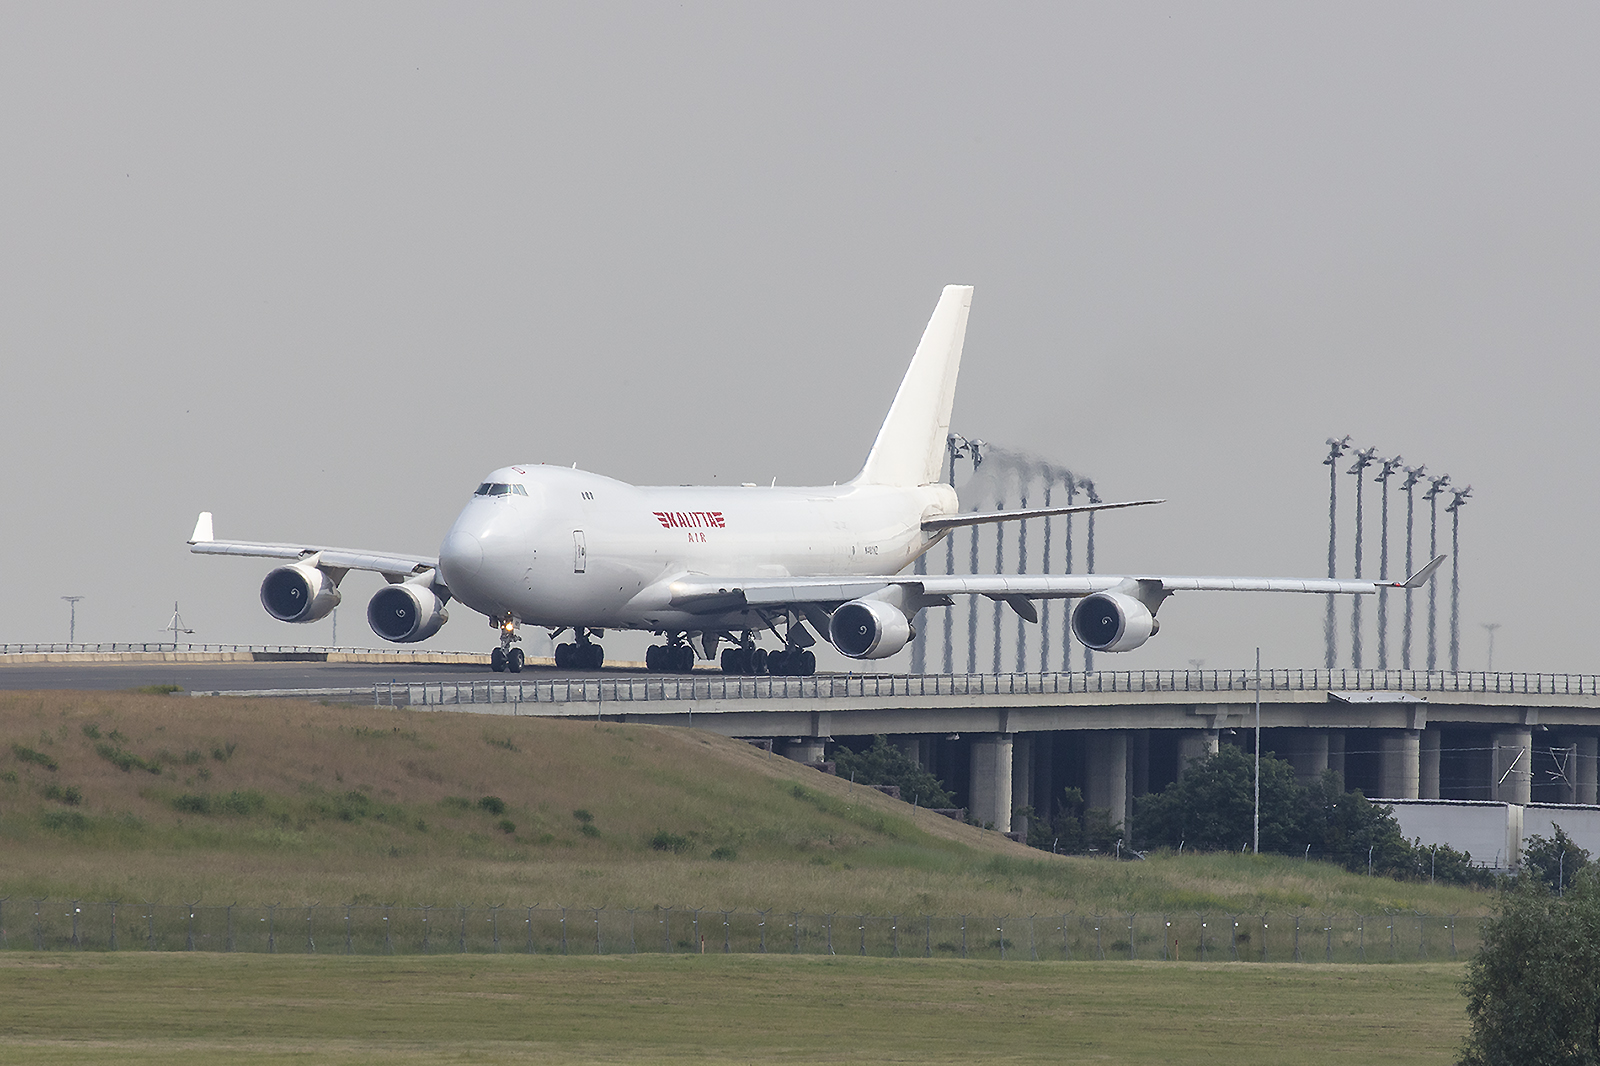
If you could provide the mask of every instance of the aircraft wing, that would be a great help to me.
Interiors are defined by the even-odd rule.
[[[294,560],[316,557],[317,565],[342,570],[368,570],[388,575],[407,576],[438,568],[437,557],[354,550],[320,545],[216,540],[213,535],[213,516],[211,512],[202,512],[198,517],[195,529],[188,542],[192,553],[287,559]]]
[[[692,611],[710,613],[746,607],[841,603],[898,586],[934,599],[958,595],[981,595],[1019,605],[1027,600],[1080,597],[1129,586],[1158,596],[1182,591],[1228,591],[1372,594],[1383,588],[1415,588],[1425,583],[1445,560],[1441,554],[1412,576],[1402,581],[1096,574],[1070,575],[892,575],[847,578],[831,577],[795,577],[737,580],[690,576],[670,583],[671,605]]]

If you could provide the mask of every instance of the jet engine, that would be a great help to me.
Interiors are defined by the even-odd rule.
[[[844,655],[859,659],[876,659],[888,657],[900,651],[914,635],[911,624],[901,610],[883,600],[859,599],[844,604],[833,612],[829,624],[829,641]]]
[[[449,618],[443,600],[425,585],[407,582],[387,586],[376,593],[369,603],[367,613],[369,624],[375,633],[386,640],[398,643],[408,643],[422,641],[435,634]]]
[[[302,562],[279,567],[268,573],[261,586],[260,595],[263,606],[272,617],[284,622],[301,623],[315,622],[327,616],[342,600],[336,581],[320,568]]]
[[[1159,624],[1150,610],[1138,599],[1118,592],[1101,592],[1083,598],[1073,612],[1071,623],[1072,631],[1079,641],[1092,650],[1111,652],[1129,651],[1139,647],[1159,630]]]

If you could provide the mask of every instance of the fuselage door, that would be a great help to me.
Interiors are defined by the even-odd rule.
[[[586,549],[585,536],[583,530],[573,530],[574,542],[574,573],[586,573]]]

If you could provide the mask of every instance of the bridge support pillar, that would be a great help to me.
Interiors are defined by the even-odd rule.
[[[1440,799],[1441,735],[1438,729],[1428,728],[1421,731],[1420,738],[1420,757],[1418,799],[1435,800]]]
[[[1380,741],[1380,797],[1394,799],[1418,799],[1420,779],[1420,730],[1406,730],[1382,734]]]
[[[1012,770],[1012,808],[1034,806],[1034,738],[1026,734],[1016,734],[1013,743]],[[1013,831],[1024,834],[1024,841],[1029,828],[1028,817],[1014,815],[1009,828]]]
[[[1494,800],[1516,804],[1531,803],[1531,761],[1532,733],[1527,727],[1496,732],[1492,736],[1493,759],[1492,763],[1491,796]]]
[[[1121,730],[1092,731],[1086,734],[1087,758],[1087,783],[1086,806],[1092,808],[1107,808],[1111,811],[1111,823],[1126,825],[1128,815],[1129,749],[1129,732]]]
[[[1573,742],[1575,754],[1573,776],[1576,782],[1576,803],[1593,805],[1600,801],[1597,786],[1597,756],[1600,756],[1600,739],[1592,735],[1573,737]]]
[[[933,761],[933,736],[912,734],[893,737],[892,744],[925,769],[931,769]]]
[[[1328,768],[1336,772],[1339,776],[1341,789],[1345,780],[1346,768],[1345,758],[1346,748],[1346,734],[1342,731],[1330,731],[1328,735]]]
[[[1014,753],[1014,735],[1009,733],[975,736],[971,746],[971,760],[969,812],[975,822],[1003,831],[1010,831],[1012,815],[1012,773]]]
[[[1322,730],[1298,730],[1292,743],[1294,750],[1287,754],[1287,759],[1294,768],[1297,780],[1302,784],[1314,784],[1329,767],[1329,732]]]
[[[825,761],[825,739],[812,737],[782,743],[780,754],[791,760],[808,764],[819,763]]]
[[[1183,732],[1179,740],[1179,761],[1178,771],[1180,778],[1190,762],[1216,753],[1219,745],[1218,732],[1206,730],[1191,730]]]

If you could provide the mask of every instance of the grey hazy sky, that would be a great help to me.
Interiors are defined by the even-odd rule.
[[[68,593],[80,593],[79,639],[156,640],[176,598],[198,641],[326,641],[328,627],[273,623],[256,599],[266,563],[190,557],[183,542],[199,509],[216,511],[218,535],[432,552],[482,473],[511,461],[572,463],[633,482],[828,482],[854,475],[943,284],[977,286],[955,418],[958,431],[1037,453],[1094,476],[1106,497],[1166,496],[1164,508],[1101,519],[1099,570],[1320,576],[1326,568],[1325,437],[1346,434],[1475,486],[1463,519],[1463,665],[1483,667],[1486,622],[1499,622],[1497,666],[1592,672],[1595,400],[1600,197],[1594,4],[695,4],[12,4],[0,9],[0,383],[5,594],[0,641],[66,639]],[[1168,602],[1158,638],[1104,666],[1244,665],[1258,643],[1272,665],[1321,663],[1321,599],[1197,594]],[[376,578],[347,579],[342,640],[375,645],[363,613]],[[493,634],[463,608],[431,645],[487,649]]]

